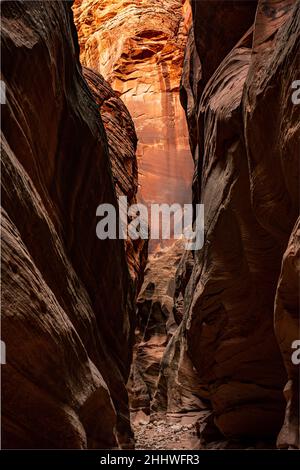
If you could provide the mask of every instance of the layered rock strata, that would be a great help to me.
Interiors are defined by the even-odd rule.
[[[153,399],[151,405],[151,412],[156,414],[167,413],[168,416],[176,417],[194,414],[197,418],[200,410],[207,409],[208,404],[204,402],[199,393],[200,385],[199,378],[188,354],[185,334],[186,322],[186,317],[184,317],[184,302],[186,289],[193,269],[194,261],[191,251],[184,251],[177,268],[175,275],[175,285],[173,297],[173,306],[172,311],[177,327],[166,347],[160,363],[159,374]]]

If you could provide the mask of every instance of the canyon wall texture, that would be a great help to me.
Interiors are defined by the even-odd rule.
[[[126,197],[128,206],[135,204],[137,202],[138,182],[138,170],[136,152],[137,138],[133,121],[126,107],[109,85],[101,75],[83,66],[83,74],[99,108],[107,137],[109,150],[109,156],[112,167],[112,174],[117,197]],[[141,239],[133,240],[128,237],[125,242],[125,246],[127,261],[132,279],[134,283],[135,292],[138,293],[142,285],[144,269],[146,265],[148,252],[148,241]],[[121,215],[124,222],[130,222],[127,214],[123,213]]]
[[[99,109],[83,77],[79,59],[79,50],[70,2],[2,2],[2,80],[6,82],[7,103],[2,106],[2,339],[6,344],[7,362],[2,368],[2,444],[4,448],[104,448],[132,446],[126,386],[131,363],[135,308],[135,288],[141,281],[140,273],[133,270],[130,259],[134,256],[143,263],[143,256],[127,247],[119,240],[99,240],[96,236],[96,207],[103,202],[117,206],[116,191],[135,201],[137,188],[136,137],[132,121],[124,105],[102,78],[86,70],[85,75],[96,97],[101,94],[103,101],[100,105],[104,126],[99,113]]]
[[[299,322],[299,185],[300,105],[292,101],[293,82],[300,79],[300,0],[191,0],[192,18],[188,0],[75,0],[73,8],[77,34],[70,2],[2,2],[2,79],[6,83],[7,103],[2,106],[2,338],[6,344],[7,363],[2,367],[2,444],[4,448],[124,448],[134,446],[129,419],[128,378],[132,410],[148,414],[204,412],[206,422],[198,422],[202,446],[206,439],[276,440],[279,448],[299,448],[299,367],[292,359],[295,341],[300,339]],[[181,241],[157,251],[150,257],[143,282],[147,245],[140,241],[98,240],[96,236],[96,208],[103,202],[117,207],[117,196],[126,196],[129,202],[202,203],[205,207],[205,242],[202,251],[184,252]],[[130,374],[136,319],[138,323],[133,366]],[[139,188],[137,153],[141,171]]]
[[[183,240],[177,240],[174,244],[159,251],[149,257],[145,272],[144,282],[137,300],[137,319],[136,338],[131,375],[129,385],[131,411],[136,412],[140,410],[149,415],[152,401],[156,392],[161,360],[168,342],[177,328],[173,313],[173,298],[175,286],[174,280],[177,266],[180,261],[184,249]]]
[[[256,14],[253,2],[196,1],[192,2],[193,28],[190,33],[185,57],[181,93],[188,120],[191,146],[195,162],[193,201],[205,204],[205,243],[202,250],[194,253],[194,268],[185,292],[182,334],[186,341],[188,354],[196,368],[200,381],[200,396],[209,401],[214,413],[214,423],[225,437],[276,437],[281,429],[277,443],[281,447],[299,447],[298,395],[299,367],[292,363],[292,343],[299,338],[299,307],[297,279],[299,272],[299,227],[295,225],[299,210],[299,106],[292,101],[292,82],[299,79],[300,1],[282,0],[258,1]],[[286,411],[283,392],[288,377],[285,395],[288,401]]]
[[[140,179],[139,200],[147,203],[189,203],[191,199],[190,183],[192,176],[192,162],[188,141],[188,135],[184,113],[179,102],[179,88],[184,51],[190,19],[189,2],[180,0],[134,0],[129,2],[124,0],[76,0],[74,4],[74,15],[78,32],[82,63],[88,67],[101,73],[119,95],[128,108],[134,121],[138,137],[138,148],[137,153],[139,161]]]
[[[201,383],[191,360],[187,352],[187,347],[186,338],[184,334],[186,326],[186,318],[184,315],[184,304],[187,286],[194,267],[194,259],[191,251],[184,251],[176,270],[175,274],[172,304],[172,312],[177,328],[173,333],[166,347],[160,363],[158,380],[157,380],[155,393],[151,405],[151,412],[157,414],[166,413],[178,416],[194,413],[196,417],[199,417],[199,411],[208,408],[201,397],[200,388]]]
[[[206,408],[199,395],[199,380],[191,361],[186,351],[186,342],[183,333],[183,303],[187,284],[193,268],[193,259],[191,251],[184,251],[184,239],[179,239],[170,246],[158,251],[149,257],[142,288],[139,294],[137,304],[137,316],[136,343],[134,350],[132,370],[128,386],[132,415],[135,424],[160,419],[165,419],[165,413],[172,414],[176,421],[185,416],[185,421],[190,419],[185,415],[193,413],[198,416],[197,412]]]

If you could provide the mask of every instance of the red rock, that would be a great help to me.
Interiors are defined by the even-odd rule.
[[[74,4],[74,15],[79,37],[82,63],[103,75],[104,77],[119,94],[131,113],[137,131],[138,141],[137,155],[139,160],[140,186],[138,197],[140,201],[160,203],[189,203],[191,199],[190,183],[192,178],[192,161],[189,148],[187,126],[179,98],[179,88],[183,57],[190,17],[188,1],[176,0],[135,0],[129,3],[124,0],[104,0],[100,3],[93,0],[76,0]]]
[[[2,371],[2,445],[6,448],[106,448],[132,445],[126,386],[132,355],[135,292],[130,278],[123,241],[99,241],[96,236],[96,207],[103,202],[117,205],[108,150],[107,136],[96,105],[81,72],[76,33],[69,2],[7,2],[2,5],[2,71],[7,91],[7,105],[2,106],[3,153],[2,174],[3,235],[2,290],[2,339],[6,342],[7,362]],[[111,119],[116,124],[122,116],[129,123],[126,148],[119,151],[120,161],[129,153],[130,163],[127,176],[117,184],[128,192],[131,184],[133,198],[137,187],[134,154],[135,138],[133,128],[121,102],[119,113],[112,111]],[[118,106],[117,97],[111,97],[116,110]],[[107,109],[104,121],[110,121]],[[115,148],[114,158],[119,154]]]
[[[193,16],[193,25],[195,33],[195,43],[196,49],[201,61],[201,68],[202,90],[206,84],[223,60],[245,33],[252,26],[256,12],[257,0],[243,0],[242,2],[237,0],[230,1],[224,0],[192,0],[191,4]]]
[[[285,392],[287,406],[284,424],[277,441],[278,447],[300,447],[299,438],[299,366],[291,363],[292,343],[300,338],[299,317],[299,286],[296,279],[299,275],[297,256],[299,244],[298,226],[296,221],[299,214],[299,144],[300,138],[299,105],[295,105],[292,100],[292,83],[300,77],[300,59],[299,52],[300,26],[299,22],[300,8],[299,2],[285,1],[260,2],[257,12],[254,33],[253,53],[244,96],[244,111],[245,135],[249,165],[249,175],[252,205],[256,218],[277,246],[276,258],[282,265],[281,272],[276,269],[276,277],[279,278],[275,299],[275,330],[289,379]]]
[[[190,127],[190,139],[195,158],[195,168],[193,200],[205,204],[205,244],[203,250],[195,254],[195,263],[191,280],[186,290],[184,319],[186,323],[187,351],[200,376],[200,396],[210,399],[215,415],[215,423],[226,437],[274,437],[279,431],[284,419],[283,385],[286,380],[274,332],[273,317],[275,296],[278,300],[276,312],[284,318],[283,323],[287,326],[289,315],[281,313],[280,294],[276,292],[282,258],[293,226],[299,212],[297,189],[299,185],[299,112],[291,99],[291,84],[299,74],[299,55],[296,50],[299,39],[299,3],[288,1],[260,2],[254,24],[253,40],[251,29],[238,41],[254,19],[252,2],[236,2],[236,9],[230,1],[231,14],[226,17],[226,2],[220,2],[220,8],[215,8],[216,2],[192,1],[196,53],[190,36],[184,65],[182,92]],[[280,446],[297,446],[297,421],[295,401],[297,385],[292,378],[289,384],[288,403],[285,424],[278,440]],[[291,287],[293,295],[288,311],[296,311],[298,292]],[[287,275],[284,266],[290,261],[284,261],[279,286]],[[286,342],[280,344],[283,351],[288,351],[288,337]],[[280,338],[280,323],[275,334]],[[291,362],[285,358],[287,371]],[[297,269],[289,274],[293,280]],[[199,73],[199,57],[201,62],[201,77]],[[222,33],[212,38],[216,30]],[[206,16],[211,22],[202,21]]]
[[[138,171],[136,153],[137,138],[133,121],[126,107],[102,76],[84,66],[83,70],[85,78],[93,94],[94,99],[99,106],[101,116],[105,129],[108,141],[110,161],[112,165],[112,173],[115,186],[118,197],[126,196],[129,207],[137,202],[138,180]],[[143,281],[143,275],[147,260],[147,254],[148,242],[142,239],[134,240],[128,238],[125,243],[126,254],[131,276],[134,283],[136,292],[139,292]]]
[[[161,250],[150,256],[145,271],[144,282],[137,300],[137,320],[136,339],[131,376],[128,386],[130,397],[131,410],[135,413],[140,410],[149,415],[152,400],[156,392],[158,379],[160,371],[160,364],[168,341],[175,331],[177,326],[173,314],[173,297],[175,285],[174,280],[176,269],[183,253],[183,240],[177,240],[174,244]]]
[[[131,405],[138,421],[147,422],[143,413],[169,412],[177,419],[207,407],[197,422],[200,444],[218,448],[231,446],[230,439],[247,440],[273,439],[280,448],[299,448],[299,366],[292,360],[293,344],[299,337],[299,191],[299,106],[292,102],[292,82],[299,79],[300,4],[292,0],[261,0],[257,1],[192,0],[193,24],[188,36],[191,19],[187,0],[133,0],[75,0],[74,14],[79,37],[81,62],[88,67],[82,76],[76,32],[68,2],[2,3],[2,69],[9,103],[3,107],[2,226],[2,303],[3,309],[2,332],[7,348],[7,363],[3,368],[2,422],[4,447],[112,448],[133,446],[126,385],[131,364],[136,291],[142,285],[146,246],[140,242],[100,241],[96,238],[96,207],[102,202],[117,204],[117,196],[126,195],[131,203],[137,200],[136,125],[142,176],[139,198],[148,202],[189,202],[191,175],[187,132],[178,94],[182,62],[181,101],[185,108],[194,163],[193,202],[205,204],[205,245],[201,251],[182,256],[177,244],[159,252],[150,260],[138,302],[139,327],[129,388]],[[151,422],[146,430],[153,433]]]
[[[226,56],[246,32],[253,24],[257,4],[257,0],[230,1],[224,0],[196,0],[191,2],[193,17],[193,24],[189,34],[188,43],[186,48],[181,83],[181,101],[185,110],[188,124],[191,150],[195,161],[195,172],[193,182],[193,197],[201,191],[198,186],[201,181],[201,173],[202,157],[204,150],[200,135],[198,135],[198,130],[204,126],[204,122],[197,122],[202,117],[198,115],[200,98],[209,79]]]
[[[300,266],[299,262],[300,248],[300,235],[299,218],[293,230],[286,250],[283,257],[281,273],[279,279],[275,301],[275,330],[280,348],[282,353],[289,380],[284,390],[287,401],[285,420],[277,440],[278,447],[299,448],[299,365],[296,361],[292,361],[293,346],[295,341],[299,340],[300,336],[299,315],[299,276]]]
[[[178,327],[170,339],[165,350],[161,360],[159,375],[154,396],[151,405],[151,409],[152,413],[167,413],[168,416],[189,416],[192,411],[196,414],[206,406],[200,397],[200,391],[201,383],[187,351],[186,337],[184,333],[186,328],[186,317],[184,317],[185,299],[186,288],[190,279],[194,263],[193,257],[191,251],[184,251],[176,270],[175,279],[175,286],[173,298],[173,315]]]

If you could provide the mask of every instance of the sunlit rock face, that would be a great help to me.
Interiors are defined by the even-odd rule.
[[[129,110],[134,121],[139,141],[137,154],[139,159],[140,183],[139,200],[147,202],[170,203],[175,202],[190,203],[191,195],[192,163],[184,114],[179,102],[179,86],[188,27],[191,21],[189,2],[181,0],[76,0],[74,6],[74,14],[77,27],[81,52],[81,63],[101,73],[104,77],[119,94]]]

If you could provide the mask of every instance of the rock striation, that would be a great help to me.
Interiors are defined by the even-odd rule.
[[[171,422],[181,420],[188,422],[196,421],[199,411],[208,408],[201,399],[199,393],[199,380],[192,363],[187,353],[186,342],[184,335],[183,308],[183,301],[187,284],[193,268],[193,259],[190,251],[185,251],[183,239],[179,239],[170,246],[162,249],[149,256],[148,263],[145,272],[144,282],[137,301],[137,322],[136,337],[131,374],[128,386],[132,416],[134,425],[143,424],[153,421],[170,419]]]
[[[300,338],[299,323],[299,154],[300,132],[298,99],[293,99],[294,85],[300,77],[300,0],[191,0],[191,8],[186,0],[75,0],[73,7],[75,25],[70,2],[2,2],[2,79],[6,83],[7,101],[2,107],[2,338],[6,345],[7,362],[2,368],[2,444],[4,448],[126,448],[134,446],[129,417],[128,387],[131,411],[146,424],[143,434],[137,427],[138,446],[145,445],[144,436],[154,432],[148,415],[166,413],[194,420],[202,409],[196,428],[199,440],[195,445],[218,448],[260,441],[283,448],[299,448],[299,366],[294,354]],[[205,243],[201,251],[183,253],[182,239],[151,254],[143,280],[147,246],[140,241],[98,240],[96,236],[96,207],[103,202],[117,207],[117,197],[126,195],[128,202],[201,203],[205,205]],[[183,427],[159,421],[158,427],[166,439]],[[190,444],[191,427],[187,427],[184,448]],[[190,191],[192,176],[190,151],[195,162],[191,196]],[[159,449],[163,444],[154,438],[152,444]],[[140,164],[140,188],[136,155]]]
[[[137,202],[138,182],[138,170],[136,154],[137,138],[133,121],[126,107],[102,76],[88,68],[83,67],[83,74],[97,104],[98,104],[102,120],[106,132],[109,150],[109,154],[112,170],[114,185],[116,189],[117,197],[126,197],[128,206],[135,204]],[[148,247],[148,241],[140,239],[132,240],[129,237],[125,242],[125,246],[127,261],[132,279],[134,284],[135,292],[138,293],[142,285],[144,269],[147,263]],[[131,221],[124,215],[128,223]]]
[[[7,104],[2,106],[2,337],[6,344],[7,362],[2,369],[2,444],[4,448],[107,448],[133,446],[132,435],[129,423],[128,398],[126,387],[131,362],[135,309],[135,288],[141,280],[139,272],[132,272],[131,255],[127,259],[123,240],[98,240],[96,236],[96,207],[103,202],[117,206],[116,192],[126,194],[130,200],[136,199],[137,171],[135,155],[136,138],[133,125],[126,108],[105,82],[85,71],[85,75],[94,93],[102,96],[103,125],[98,108],[83,76],[79,60],[79,50],[70,2],[51,2],[3,2],[2,7],[2,79],[6,84]]]
[[[299,331],[299,277],[300,265],[299,260],[300,252],[300,234],[299,219],[298,219],[293,230],[286,250],[283,257],[281,272],[278,283],[275,301],[275,331],[287,371],[288,379],[284,392],[287,402],[285,417],[284,423],[277,439],[277,444],[279,448],[299,448],[299,364],[291,360],[291,347],[296,350],[294,342],[297,341],[296,345],[299,351],[299,341],[297,334]],[[299,352],[296,359],[299,361]]]
[[[189,203],[191,199],[190,183],[192,176],[192,161],[189,148],[187,126],[179,98],[179,89],[183,58],[188,28],[191,20],[189,2],[180,0],[135,0],[129,2],[125,0],[76,0],[74,4],[74,16],[78,32],[82,64],[102,74],[121,98],[128,108],[135,124],[138,138],[137,156],[139,160],[140,184],[138,198],[141,202],[152,203]]]
[[[200,397],[209,401],[214,413],[214,423],[225,437],[262,438],[276,436],[281,429],[277,442],[280,447],[299,447],[299,426],[297,406],[299,367],[291,363],[292,343],[299,338],[299,292],[296,283],[299,267],[296,260],[299,247],[298,228],[295,224],[299,213],[299,106],[292,101],[292,83],[299,78],[300,3],[288,0],[258,1],[256,13],[253,2],[196,1],[192,1],[193,27],[190,33],[186,50],[181,90],[182,101],[186,111],[195,166],[193,189],[193,201],[205,204],[205,243],[202,250],[194,253],[194,268],[184,296],[183,331],[188,354],[198,373]],[[284,419],[285,402],[282,393],[289,374],[285,394],[288,401]]]

